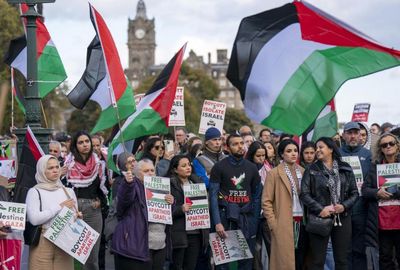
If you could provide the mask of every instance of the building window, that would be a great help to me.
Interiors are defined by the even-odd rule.
[[[212,73],[212,76],[215,80],[218,76],[218,73],[215,69]]]
[[[226,79],[219,79],[219,85],[221,88],[225,88],[227,84],[226,83]]]
[[[220,94],[220,98],[225,98],[226,96],[226,92],[225,91],[221,91]]]

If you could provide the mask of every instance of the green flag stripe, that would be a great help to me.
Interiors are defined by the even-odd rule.
[[[97,132],[111,127],[115,125],[118,119],[122,120],[126,118],[134,112],[135,110],[134,96],[131,88],[129,84],[124,93],[117,102],[119,117],[117,117],[117,108],[115,108],[111,105],[102,111],[97,122],[95,126],[91,132],[93,134]]]
[[[57,50],[54,46],[47,45],[44,49],[41,55],[38,60],[38,80],[44,82],[39,82],[39,95],[42,99],[68,77],[65,71],[60,57]]]
[[[314,127],[314,132],[312,137],[312,141],[316,142],[315,141],[322,137],[333,137],[337,132],[338,128],[337,119],[337,115],[335,111],[331,111],[333,112],[330,112],[324,116],[316,120]]]
[[[310,126],[328,101],[332,99],[342,84],[348,80],[370,74],[400,65],[400,59],[395,58],[389,54],[359,47],[355,48],[351,47],[335,47],[324,50],[319,50],[312,53],[291,77],[282,90],[271,109],[271,113],[260,123],[267,126],[271,126],[289,133],[299,135],[303,133],[308,126]]]

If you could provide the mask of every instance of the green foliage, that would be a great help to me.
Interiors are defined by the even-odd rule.
[[[253,129],[253,125],[249,118],[248,118],[242,110],[239,110],[231,108],[227,108],[225,116],[224,128],[228,133],[232,133],[239,129],[241,126],[246,125]]]
[[[76,109],[76,110],[72,112],[71,116],[67,124],[67,129],[70,134],[73,134],[80,130],[85,130],[89,132],[92,130],[96,123],[98,118],[101,111],[100,106],[96,105],[98,104],[92,101],[89,101],[83,110]]]

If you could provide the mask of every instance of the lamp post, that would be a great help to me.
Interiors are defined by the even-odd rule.
[[[25,128],[16,129],[15,132],[19,139],[18,148],[18,153],[20,154],[23,140],[25,136],[27,126],[29,125],[45,153],[48,153],[48,146],[52,129],[41,127],[41,109],[38,85],[37,50],[36,30],[37,28],[36,19],[42,16],[34,8],[36,4],[49,3],[55,2],[55,0],[8,0],[8,3],[13,4],[17,4],[26,3],[29,8],[27,12],[20,16],[26,19],[27,60],[27,88],[25,97],[26,101]]]

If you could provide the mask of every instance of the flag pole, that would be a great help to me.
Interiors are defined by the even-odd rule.
[[[42,101],[40,101],[42,113],[43,113],[45,124],[46,128],[48,128],[48,124],[47,119],[43,105]]]
[[[14,70],[15,69],[11,68],[11,127],[14,127],[14,99],[13,86],[14,82],[13,78]]]

